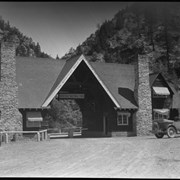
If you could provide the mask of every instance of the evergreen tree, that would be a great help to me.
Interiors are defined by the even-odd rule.
[[[56,59],[59,60],[60,59],[57,53]]]
[[[37,41],[37,45],[35,47],[35,51],[36,57],[40,57],[41,55],[41,49],[39,43]]]
[[[26,36],[22,35],[24,34],[20,32],[18,28],[14,27],[11,27],[9,21],[7,22],[6,23],[0,15],[0,30],[2,30],[3,38],[4,41],[10,40],[15,38],[16,40],[16,55],[21,56],[26,56],[41,57],[45,58],[49,57],[49,55],[43,52],[41,52],[41,48],[39,44],[40,43],[35,44],[35,42],[33,42],[32,38],[30,38]]]
[[[123,18],[123,13],[120,11],[116,16],[117,20],[116,18],[116,29],[119,30],[123,28],[124,21]]]
[[[74,127],[81,127],[82,125],[82,115],[80,109],[80,108],[77,103],[73,100],[63,100],[59,101],[55,99],[53,99],[50,105],[51,107],[48,111],[48,115],[46,118],[47,121],[49,121],[49,126],[53,128],[58,128],[60,129]]]
[[[150,41],[150,45],[152,45],[152,50],[155,51],[154,35],[155,27],[157,12],[156,14],[156,10],[155,8],[153,13],[152,11],[152,7],[151,6],[148,8],[146,8],[145,12],[145,16],[146,22],[148,26],[146,27],[148,27],[148,31],[147,34]]]
[[[19,46],[18,47],[16,50],[16,54],[19,56],[28,56],[28,51],[27,47],[23,44],[22,44]]]

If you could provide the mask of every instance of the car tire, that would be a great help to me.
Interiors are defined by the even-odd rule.
[[[157,133],[154,135],[158,138],[163,138],[164,134],[162,133]]]
[[[175,128],[171,126],[172,127],[168,127],[167,132],[167,136],[170,138],[174,138],[176,134],[176,129]]]
[[[159,130],[159,126],[158,123],[154,123],[153,125],[153,129],[154,131],[158,131]],[[155,133],[156,138],[163,138],[164,134],[165,133]]]

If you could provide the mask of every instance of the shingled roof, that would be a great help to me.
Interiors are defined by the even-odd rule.
[[[159,74],[160,73],[151,73],[149,77],[150,85],[151,86],[152,86],[155,80]]]
[[[126,109],[137,109],[137,105],[134,98],[134,85],[135,81],[134,70],[134,66],[132,65],[123,64],[107,63],[90,62],[90,64],[95,71],[96,73],[106,86],[115,98],[119,104],[121,108]],[[133,92],[133,97],[132,95]]]
[[[88,64],[87,64],[92,71],[97,75],[98,81],[99,79],[102,83],[102,87],[107,89],[105,89],[115,103],[117,107],[123,108],[126,109],[126,108],[133,109],[137,109],[137,105],[134,99],[133,90],[134,92],[134,67],[133,65],[119,64],[110,63],[88,62]],[[66,76],[72,68],[73,69],[75,70],[75,65],[78,61],[83,60],[87,63],[86,57],[84,56],[75,56],[67,61],[64,67],[60,73],[45,101],[42,106],[47,106],[48,104],[59,90],[61,85],[62,88],[62,81],[63,81],[67,80]],[[122,93],[122,88],[126,88],[126,94]]]
[[[16,57],[17,75],[17,82],[19,90],[18,92],[19,108],[38,108],[47,107],[52,99],[59,90],[74,71],[81,61],[80,60],[89,58],[85,56],[75,56],[68,60],[58,60],[47,58],[18,57]],[[103,89],[104,87],[106,91],[115,104],[121,108],[128,109],[137,109],[138,107],[136,102],[134,98],[134,90],[135,80],[134,69],[134,65],[97,62],[92,62],[86,61],[88,66],[93,73],[95,73],[96,77],[101,83]],[[150,74],[150,85],[152,85],[158,74]]]
[[[66,60],[66,62],[64,66],[63,67],[62,71],[59,71],[59,73],[56,80],[54,82],[53,86],[51,86],[51,88],[48,94],[44,100],[44,102],[48,99],[59,85],[62,81],[65,76],[67,76],[68,72],[70,71],[73,66],[77,61],[80,57],[80,55],[79,55],[72,57],[70,60]]]
[[[168,84],[172,90],[174,94],[173,97],[173,99],[172,108],[177,109],[179,109],[180,107],[180,92],[178,92],[178,91],[175,87],[173,83],[169,82],[168,83]]]
[[[42,104],[50,91],[50,90],[57,78],[65,63],[65,61],[45,58],[20,57],[16,57],[16,68],[17,76],[16,76],[18,87],[18,94],[19,108],[41,108]]]

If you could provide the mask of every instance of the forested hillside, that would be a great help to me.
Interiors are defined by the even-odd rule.
[[[30,38],[24,35],[20,32],[18,28],[14,27],[11,26],[9,22],[5,22],[2,18],[1,16],[0,19],[0,32],[3,36],[4,40],[7,40],[13,36],[14,40],[15,39],[17,46],[16,51],[16,55],[19,56],[28,56],[39,57],[46,58],[44,57],[49,57],[49,55],[41,51],[41,48],[39,43],[38,42],[36,43]]]
[[[83,53],[90,56],[91,61],[101,61],[117,63],[125,63],[127,64],[136,62],[138,52],[148,55],[150,59],[151,66],[150,67],[152,72],[162,72],[166,78],[172,81],[179,83],[180,73],[180,3],[170,3],[166,2],[162,3],[154,2],[142,2],[140,3],[135,3],[130,6],[125,8],[121,10],[110,20],[106,20],[105,22],[98,26],[96,32],[92,34],[81,44],[74,50],[71,48],[70,52],[66,54],[63,58],[68,58],[74,55]]]

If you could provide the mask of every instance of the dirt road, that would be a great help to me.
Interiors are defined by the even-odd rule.
[[[149,178],[153,178],[157,177],[162,178],[180,178],[180,137],[169,139],[170,138],[157,139],[153,136],[147,136],[145,137],[126,137],[104,138],[76,138],[52,139],[47,141],[39,142],[32,141],[11,143],[0,147],[0,177],[88,177],[111,178],[120,178],[124,177],[139,178],[144,177]]]

